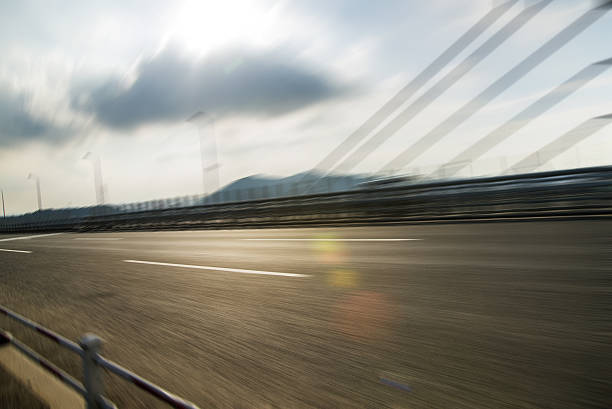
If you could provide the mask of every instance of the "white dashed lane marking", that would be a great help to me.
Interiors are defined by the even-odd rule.
[[[114,241],[121,240],[124,238],[75,238],[72,240],[87,241]]]
[[[4,242],[20,240],[27,240],[36,238],[53,236],[58,235],[63,233],[52,233],[50,234],[44,234],[38,235],[24,236],[1,239],[0,238],[0,242]]]
[[[355,238],[351,239],[349,238],[345,239],[339,238],[251,238],[249,239],[240,239],[246,241],[307,241],[340,242],[390,242],[413,241],[419,241],[423,239],[411,238]]]
[[[311,277],[308,275],[302,274],[290,273],[267,271],[243,269],[221,267],[209,266],[204,266],[181,264],[159,262],[136,260],[122,260],[127,263],[146,264],[151,265],[173,267],[206,270],[226,272],[231,272],[245,274],[251,274],[275,276],[279,276],[300,278]]]

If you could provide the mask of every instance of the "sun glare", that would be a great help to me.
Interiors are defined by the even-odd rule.
[[[179,44],[188,51],[198,53],[203,53],[236,43],[245,44],[265,42],[269,36],[275,13],[273,9],[265,10],[252,0],[227,0],[223,1],[205,0],[190,0],[181,5],[164,39],[164,45],[170,42]]]

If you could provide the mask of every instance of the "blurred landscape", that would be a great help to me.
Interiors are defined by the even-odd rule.
[[[612,409],[612,114],[611,1],[532,0],[428,2],[344,0],[328,1],[251,0],[48,2],[34,1],[0,3],[0,201],[0,409],[247,408],[441,408]]]

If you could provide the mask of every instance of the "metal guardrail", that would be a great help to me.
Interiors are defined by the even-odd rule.
[[[86,334],[81,337],[78,344],[0,305],[0,313],[39,333],[59,345],[80,356],[83,362],[84,385],[16,339],[11,334],[0,331],[0,344],[9,343],[65,384],[85,398],[87,409],[117,409],[115,405],[103,396],[104,392],[104,385],[102,379],[102,372],[103,368],[133,384],[144,391],[152,395],[176,409],[199,409],[196,405],[177,396],[100,355],[102,340],[94,334]]]
[[[0,305],[0,313],[1,313],[26,326],[41,334],[47,338],[60,345],[79,355],[83,356],[83,350],[79,345],[32,321]]]
[[[213,204],[208,205],[152,210],[44,222],[3,224],[0,220],[0,232],[65,231],[103,231],[116,230],[236,228],[271,227],[337,224],[400,223],[461,220],[482,220],[522,218],[579,217],[612,217],[612,166],[598,167],[490,177],[414,183],[363,189],[334,193],[314,194]]]
[[[10,343],[29,358],[41,366],[64,383],[83,396],[84,396],[88,393],[82,384],[62,370],[35,352],[27,346],[16,339],[9,333],[0,331],[0,344]]]

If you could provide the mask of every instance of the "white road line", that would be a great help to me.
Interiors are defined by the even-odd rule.
[[[218,271],[241,273],[248,274],[269,275],[274,276],[297,277],[310,277],[310,275],[291,273],[276,272],[255,270],[242,269],[230,268],[207,266],[203,266],[182,264],[168,263],[147,261],[135,260],[123,260],[124,262],[131,263],[154,265],[184,268]]]
[[[49,234],[43,234],[39,235],[23,236],[10,238],[0,239],[0,242],[12,241],[19,240],[27,240],[35,238],[45,237],[58,235],[63,233],[53,233]]]
[[[318,241],[341,242],[390,242],[413,241],[419,241],[423,239],[410,238],[376,239],[361,238],[353,239],[348,239],[322,238],[251,238],[249,239],[240,239],[246,241]]]
[[[72,240],[89,241],[114,241],[121,240],[124,238],[75,238]]]
[[[10,249],[0,249],[0,251],[5,252],[25,253],[29,254],[33,252],[31,251],[16,250]]]

